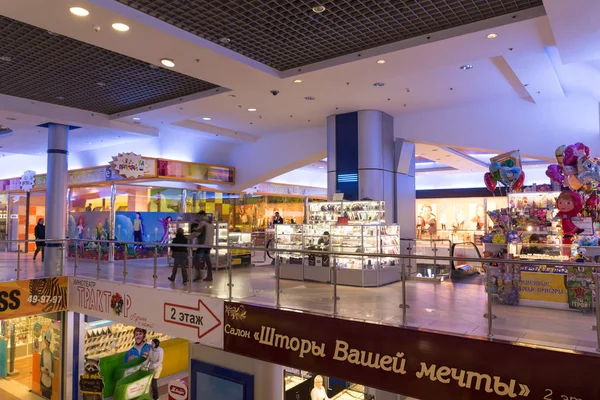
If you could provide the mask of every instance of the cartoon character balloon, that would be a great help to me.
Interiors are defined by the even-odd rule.
[[[576,217],[583,208],[583,198],[579,193],[569,190],[564,190],[559,196],[556,203],[556,206],[559,211],[558,217],[560,218],[562,226],[563,235],[567,236],[571,236],[582,232],[583,230],[578,227],[573,223],[572,218]]]
[[[521,163],[519,151],[513,151],[499,155],[490,159],[491,163],[489,167],[489,172],[484,175],[484,182],[489,191],[494,191],[498,182],[502,183],[505,187],[509,188],[516,189],[522,186],[525,177],[521,167]]]

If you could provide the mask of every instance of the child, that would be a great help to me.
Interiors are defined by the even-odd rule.
[[[174,260],[174,265],[172,273],[170,277],[168,277],[169,281],[174,282],[177,274],[177,269],[180,267],[182,270],[182,276],[184,285],[188,283],[187,259],[187,247],[179,246],[171,246],[171,250]],[[188,241],[184,234],[183,228],[178,228],[176,232],[176,235],[171,244],[182,245],[188,244]]]

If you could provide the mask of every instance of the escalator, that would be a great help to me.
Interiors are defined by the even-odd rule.
[[[480,284],[484,284],[484,277],[483,273],[484,267],[484,262],[478,263],[467,263],[459,265],[455,260],[450,261],[451,271],[451,280],[464,283]],[[458,242],[451,245],[451,257],[482,258],[481,252],[474,242]]]

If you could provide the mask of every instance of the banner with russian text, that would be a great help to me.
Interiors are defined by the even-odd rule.
[[[600,356],[560,352],[497,341],[370,323],[226,302],[224,326],[225,335],[224,349],[229,352],[349,381],[355,383],[421,399],[456,399],[467,400],[564,398],[577,399],[600,399],[600,383],[594,376],[600,365]],[[551,392],[556,397],[547,397]]]

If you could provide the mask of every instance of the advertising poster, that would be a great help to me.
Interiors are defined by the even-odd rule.
[[[500,273],[497,278],[498,294],[498,304],[509,305],[518,305],[519,303],[520,284],[521,278],[520,267],[516,265],[500,263],[499,265]]]
[[[593,309],[593,301],[592,292],[593,282],[592,269],[590,268],[576,267],[568,267],[567,283],[569,308],[590,311]]]
[[[565,284],[564,274],[542,273],[525,272],[521,271],[520,300],[529,300],[562,303],[567,303],[568,300],[567,291]]]
[[[7,319],[67,310],[67,303],[68,277],[53,277],[51,278],[45,278],[5,282],[0,282],[0,319]]]
[[[70,278],[69,287],[71,294],[69,305],[69,311],[78,312],[95,317],[109,320],[186,339],[216,348],[223,348],[223,332],[222,328],[223,312],[223,300],[216,298],[153,288],[92,279]]]
[[[110,212],[104,211],[102,212],[74,212],[69,215],[68,226],[68,230],[69,238],[84,239],[90,239],[90,241],[71,241],[68,248],[69,257],[75,257],[75,246],[77,246],[78,257],[84,259],[97,259],[99,254],[101,260],[108,260],[108,254],[109,252],[108,243],[101,243],[99,248],[98,243],[92,240],[109,240],[109,226]]]
[[[421,399],[465,399],[475,400],[520,399],[600,399],[600,382],[592,377],[600,367],[600,357],[572,352],[561,352],[540,348],[516,346],[509,342],[471,338],[420,329],[411,329],[241,304],[226,301],[224,328],[225,333],[224,350],[240,355],[337,378],[366,386]],[[550,398],[549,393],[557,395]]]
[[[103,378],[100,374],[100,364],[98,359],[85,359],[84,372],[80,377],[79,382],[79,388],[82,394],[83,400],[102,400],[103,398],[104,383]]]

